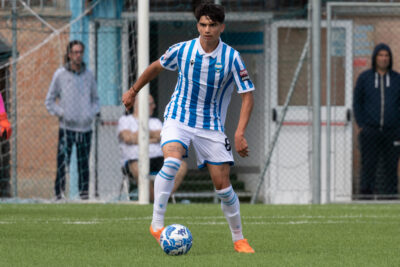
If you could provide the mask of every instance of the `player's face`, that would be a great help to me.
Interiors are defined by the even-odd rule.
[[[197,28],[201,39],[208,44],[214,44],[219,42],[219,38],[225,27],[225,24],[224,24],[210,20],[208,16],[202,16],[197,24]]]
[[[78,44],[74,44],[76,45],[73,45],[70,52],[68,56],[69,56],[70,62],[75,65],[79,65],[81,64],[83,59],[83,55],[84,51],[82,46]]]
[[[376,58],[376,62],[377,68],[381,70],[385,70],[386,71],[389,65],[390,61],[390,57],[388,51],[384,50],[380,50],[377,55]]]

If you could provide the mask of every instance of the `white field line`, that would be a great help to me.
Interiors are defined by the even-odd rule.
[[[322,224],[320,225],[327,224],[367,224],[371,222],[362,221],[356,220],[358,221],[334,221],[330,220],[328,221],[299,221],[277,222],[245,222],[244,225],[289,225],[318,224]],[[184,223],[189,226],[192,225],[227,225],[227,221],[214,222],[216,221],[206,221],[204,222],[190,222]],[[63,222],[63,224],[72,225],[88,225],[101,224],[101,222],[95,221],[78,221],[74,222],[68,221],[70,222]],[[10,222],[12,221],[6,222],[0,221],[0,225],[7,224],[18,224],[18,222]],[[393,224],[384,220],[380,222],[373,222],[373,224]]]
[[[382,216],[374,215],[364,215],[361,214],[357,215],[324,216],[320,215],[316,216],[309,215],[287,216],[241,216],[245,225],[270,224],[317,224],[340,223],[365,223],[370,222],[377,223],[381,220],[392,219],[400,219],[400,215],[386,215]],[[5,218],[0,220],[0,224],[34,223],[43,224],[55,223],[70,224],[99,224],[120,222],[137,223],[151,222],[151,216],[146,216],[144,217],[134,217],[112,218],[92,218],[87,220],[80,218],[53,218],[49,219],[31,218]],[[225,216],[176,216],[168,217],[167,215],[166,220],[171,221],[179,221],[186,220],[188,225],[190,224],[203,224],[208,225],[226,224]],[[371,218],[374,221],[370,221]]]
[[[348,223],[365,224],[369,222],[362,221],[356,220],[358,221],[341,221],[343,220],[335,221],[331,220],[325,221],[310,221],[304,220],[302,221],[298,221],[278,222],[245,222],[244,225],[289,225],[310,224],[350,224]],[[188,222],[185,224],[190,225],[225,225],[227,224],[226,220],[225,222],[215,222],[209,221],[207,222]]]
[[[67,222],[63,222],[63,224],[77,224],[77,225],[81,224],[86,225],[93,224],[97,224],[100,222],[96,221],[69,221]]]

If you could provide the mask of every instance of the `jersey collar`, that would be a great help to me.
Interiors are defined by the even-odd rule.
[[[210,57],[214,58],[217,57],[218,53],[222,47],[222,41],[220,37],[219,39],[219,43],[217,47],[210,53],[206,53],[203,49],[200,43],[200,37],[198,37],[195,44],[200,55],[204,56],[205,57]]]

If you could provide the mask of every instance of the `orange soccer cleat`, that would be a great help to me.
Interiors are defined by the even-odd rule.
[[[157,231],[153,231],[153,229],[151,225],[150,227],[150,232],[159,244],[160,242],[160,238],[161,234],[164,229],[164,227],[162,228]]]
[[[254,249],[250,246],[247,240],[248,239],[242,239],[235,242],[234,243],[234,248],[237,252],[242,253],[255,253]]]

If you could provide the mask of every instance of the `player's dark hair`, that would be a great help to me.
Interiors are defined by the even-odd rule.
[[[199,5],[195,10],[195,16],[198,22],[202,16],[206,16],[207,17],[211,20],[215,22],[223,23],[225,18],[225,11],[223,6],[214,4],[212,3],[207,3],[207,2]]]
[[[66,53],[64,57],[64,62],[65,64],[69,63],[69,59],[70,60],[68,56],[69,55],[71,51],[73,46],[76,45],[80,45],[82,48],[84,52],[85,47],[83,43],[81,41],[77,40],[73,40],[68,43]]]

